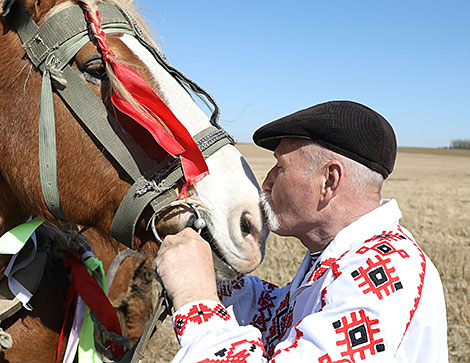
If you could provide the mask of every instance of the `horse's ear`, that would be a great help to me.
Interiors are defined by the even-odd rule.
[[[15,2],[15,0],[2,0],[2,15],[3,17],[7,16],[11,8]]]

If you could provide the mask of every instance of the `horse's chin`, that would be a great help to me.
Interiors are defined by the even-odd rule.
[[[201,236],[210,243],[212,251],[213,260],[216,277],[217,282],[233,280],[242,274],[246,274],[256,269],[262,261],[264,256],[264,244],[257,241],[250,241],[249,237],[243,244],[249,244],[251,248],[245,249],[243,257],[235,255],[226,245],[222,244],[214,238],[210,231],[210,226],[202,231]]]
[[[216,277],[217,282],[226,281],[230,281],[234,279],[241,273],[235,268],[229,264],[221,253],[219,248],[208,228],[203,229],[201,235],[204,240],[208,241],[211,246],[212,251],[212,255]]]
[[[244,261],[243,266],[238,266],[234,263],[230,263],[227,258],[221,257],[217,254],[213,252],[213,259],[217,282],[234,280],[236,278],[241,275],[247,274],[251,272],[257,268],[261,264],[263,256],[260,252],[259,258],[256,258],[256,263],[253,258],[252,258],[249,264]]]
[[[234,268],[221,258],[218,256],[213,252],[213,259],[216,276],[216,281],[218,282],[225,281],[229,281],[233,280],[238,277],[241,273]]]

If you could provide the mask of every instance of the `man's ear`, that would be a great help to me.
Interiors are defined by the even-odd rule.
[[[323,175],[324,183],[322,187],[321,194],[321,201],[326,204],[337,194],[343,178],[344,174],[344,168],[341,162],[337,160],[332,160],[326,164]]]

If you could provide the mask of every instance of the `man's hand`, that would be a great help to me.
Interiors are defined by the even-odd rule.
[[[215,275],[210,245],[205,241],[192,228],[187,228],[174,235],[170,235],[166,236],[159,250],[157,258],[157,271],[169,296],[172,300],[175,310],[190,302],[203,299],[219,301],[217,294],[216,287]]]

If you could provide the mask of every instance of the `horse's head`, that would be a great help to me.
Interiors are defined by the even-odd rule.
[[[116,239],[133,239],[135,247],[154,255],[159,247],[152,231],[152,221],[156,221],[155,228],[162,237],[192,224],[199,215],[208,223],[200,232],[212,245],[220,278],[229,278],[240,272],[245,273],[254,269],[262,259],[266,234],[259,205],[257,182],[248,165],[213,117],[209,118],[193,99],[190,91],[204,92],[170,66],[141,30],[141,23],[126,1],[106,1],[108,7],[99,9],[103,21],[102,29],[107,33],[105,41],[115,58],[138,73],[182,124],[203,151],[209,174],[193,184],[186,183],[187,175],[179,166],[180,158],[169,154],[164,145],[159,145],[152,134],[138,123],[128,112],[118,109],[111,96],[117,92],[141,114],[157,116],[156,121],[163,120],[163,130],[177,139],[176,133],[157,112],[147,106],[131,91],[127,94],[125,78],[122,83],[103,59],[103,48],[87,21],[85,30],[74,30],[76,22],[79,29],[87,14],[94,14],[97,4],[91,0],[83,2],[61,1],[3,0],[3,9],[10,11],[2,20],[0,67],[0,103],[1,111],[0,176],[11,191],[11,198],[19,201],[18,215],[37,214],[54,223],[64,218],[73,225],[90,226],[105,232],[113,231]],[[38,135],[39,108],[43,120],[55,117],[56,149],[51,157],[38,139],[50,137],[51,129],[39,124],[42,134]],[[44,32],[26,29],[24,16],[30,17]],[[51,80],[53,108],[48,103],[46,76]],[[48,194],[55,194],[61,198],[44,201]],[[57,188],[54,183],[54,162],[57,166],[56,176]],[[192,163],[195,151],[186,154]],[[161,189],[169,189],[163,198]],[[95,125],[93,119],[102,119]]]

